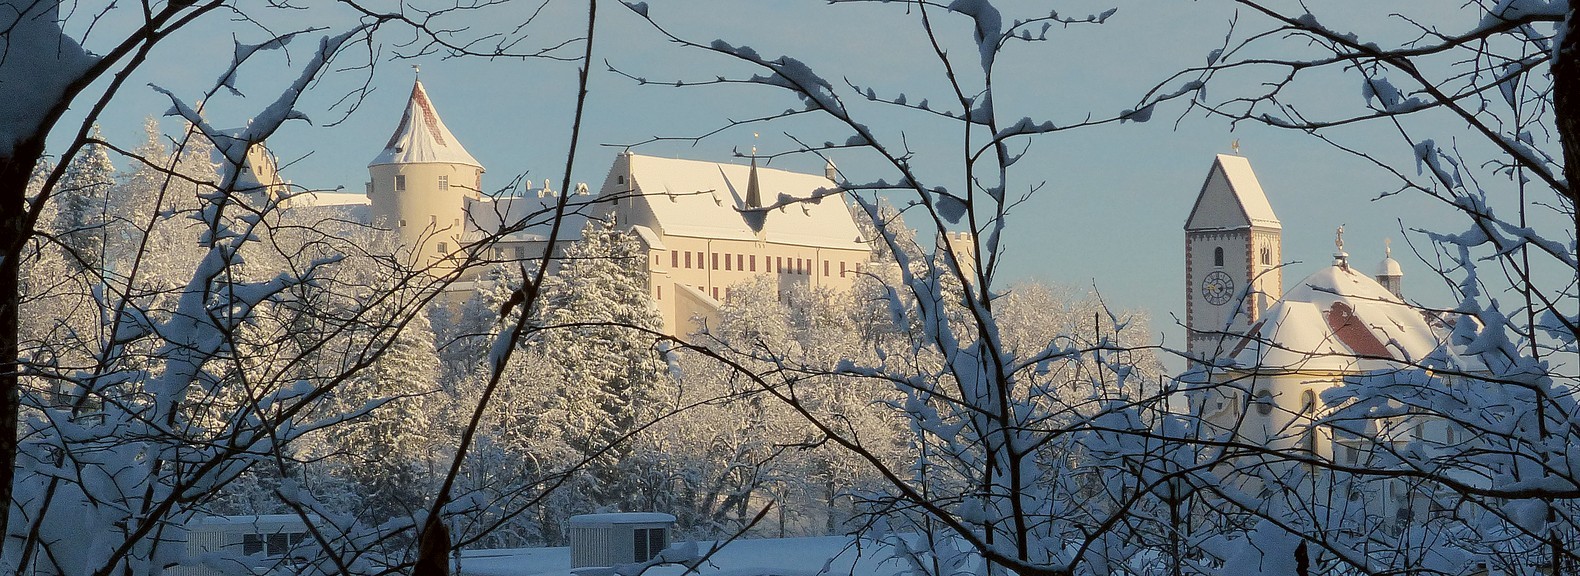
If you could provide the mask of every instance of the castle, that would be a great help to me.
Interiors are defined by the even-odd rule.
[[[872,253],[857,226],[830,169],[820,176],[759,167],[755,158],[747,165],[660,158],[626,152],[618,155],[596,196],[584,185],[575,187],[570,217],[562,223],[562,238],[573,237],[588,218],[611,219],[618,228],[635,235],[647,254],[644,265],[649,278],[649,294],[662,313],[665,333],[682,337],[697,329],[696,321],[712,326],[733,285],[765,275],[786,289],[794,285],[848,290]],[[548,242],[546,222],[561,194],[545,185],[520,196],[497,197],[482,193],[484,168],[462,145],[443,122],[420,80],[415,82],[400,122],[382,151],[370,163],[366,187],[371,223],[394,230],[408,263],[442,274],[454,269],[456,252],[486,236],[496,237],[492,254],[479,255],[503,261],[544,258]]]

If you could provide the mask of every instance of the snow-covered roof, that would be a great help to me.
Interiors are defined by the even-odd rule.
[[[1235,229],[1253,226],[1265,228],[1281,229],[1281,225],[1247,159],[1241,156],[1218,154],[1189,215],[1185,228],[1191,230]]]
[[[613,200],[630,196],[652,221],[635,221],[622,224],[647,224],[663,235],[721,239],[758,240],[775,243],[855,250],[868,249],[835,182],[823,176],[745,165],[623,154],[618,158],[600,197]],[[747,198],[754,171],[763,209],[748,209]],[[622,180],[628,161],[631,184]],[[619,200],[622,207],[630,202]]]
[[[739,539],[729,543],[692,571],[678,565],[653,566],[642,571],[646,576],[681,576],[688,574],[703,576],[766,576],[840,574],[856,576],[892,576],[908,571],[905,564],[894,560],[896,552],[886,544],[865,543],[859,547],[850,535],[806,538]],[[571,576],[575,574],[611,574],[609,569],[582,569],[572,572],[569,547],[484,550],[470,549],[463,551],[459,560],[462,573],[483,576]],[[680,560],[708,551],[712,542],[678,542],[665,555]]]
[[[369,165],[420,163],[445,163],[464,164],[482,168],[481,164],[469,154],[443,123],[427,95],[421,81],[415,81],[406,109],[397,128],[383,150]]]
[[[1263,371],[1364,371],[1399,367],[1400,363],[1418,363],[1444,346],[1448,335],[1435,329],[1421,311],[1405,303],[1374,280],[1348,266],[1337,262],[1312,274],[1293,286],[1282,299],[1271,307],[1230,354],[1237,365]]]
[[[468,200],[466,204],[467,224],[468,231],[480,231],[486,234],[495,234],[503,230],[506,225],[515,226],[524,225],[524,229],[513,232],[510,236],[525,235],[537,240],[546,240],[552,228],[552,222],[560,194],[546,188],[530,189],[520,196],[486,196],[480,199]],[[590,195],[573,194],[567,201],[560,230],[560,239],[577,239],[588,218],[588,213],[594,211],[594,198]]]
[[[574,526],[604,525],[617,524],[636,524],[673,523],[677,520],[672,514],[652,512],[628,512],[626,513],[603,513],[576,515],[569,518],[569,525]]]

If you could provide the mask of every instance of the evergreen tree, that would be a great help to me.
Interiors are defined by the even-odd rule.
[[[597,506],[631,505],[639,493],[628,436],[648,418],[660,412],[661,385],[665,382],[666,365],[655,346],[654,334],[662,328],[662,317],[648,295],[645,251],[633,236],[616,230],[611,223],[591,222],[584,227],[582,240],[568,247],[557,275],[544,280],[541,317],[547,330],[541,341],[544,356],[558,373],[560,388],[557,401],[565,420],[563,427],[566,442],[587,458],[600,453],[589,465],[592,485],[588,490]]]
[[[67,256],[79,269],[102,268],[110,191],[115,185],[115,171],[105,147],[89,142],[67,166],[63,179],[55,192],[59,207],[54,217],[54,228],[62,243],[72,254]],[[94,125],[91,140],[103,140],[99,127]]]

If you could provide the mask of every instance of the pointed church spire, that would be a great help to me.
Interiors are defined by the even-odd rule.
[[[745,200],[745,208],[748,210],[758,210],[763,207],[762,205],[757,164],[754,147],[754,154],[751,160],[751,164],[747,190]]]
[[[482,168],[481,164],[462,147],[440,118],[429,98],[421,81],[416,79],[404,113],[398,126],[383,150],[369,165],[423,163],[440,163],[463,164]]]

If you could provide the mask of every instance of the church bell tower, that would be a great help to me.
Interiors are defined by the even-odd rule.
[[[1236,155],[1221,154],[1216,156],[1185,225],[1185,269],[1187,352],[1192,359],[1201,361],[1230,353],[1242,338],[1261,318],[1264,312],[1282,295],[1281,252],[1281,225],[1246,158]]]

